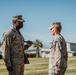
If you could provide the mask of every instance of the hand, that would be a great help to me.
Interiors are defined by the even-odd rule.
[[[8,72],[9,71],[12,71],[14,69],[11,67],[7,67]]]
[[[33,43],[30,43],[26,44],[30,47],[32,44]]]
[[[58,75],[59,71],[55,70],[54,74],[55,72],[55,75]]]
[[[33,43],[32,41],[28,40],[29,41],[25,41],[27,44],[29,48]]]

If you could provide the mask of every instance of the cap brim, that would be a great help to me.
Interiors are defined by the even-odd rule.
[[[19,20],[17,21],[24,22],[25,22],[25,20]]]
[[[48,28],[50,30],[55,27],[53,26],[52,26]]]
[[[50,30],[51,28],[52,27],[47,28]]]

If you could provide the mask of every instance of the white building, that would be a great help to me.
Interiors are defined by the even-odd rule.
[[[68,56],[76,56],[76,43],[67,42],[67,46]]]
[[[46,49],[42,48],[41,51],[41,57],[46,58],[50,56],[50,49]]]
[[[67,42],[67,46],[68,56],[76,56],[76,43]],[[50,49],[43,49],[42,47],[41,52],[41,57],[49,57],[50,53]]]

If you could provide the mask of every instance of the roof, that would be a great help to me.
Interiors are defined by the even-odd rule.
[[[76,44],[76,43],[71,42],[67,42],[65,43],[75,44]]]
[[[76,51],[68,51],[68,53],[76,53]]]
[[[41,51],[48,52],[50,52],[50,49],[46,49],[42,48]]]
[[[25,50],[25,52],[29,52],[36,51],[38,49],[34,49],[30,50]]]

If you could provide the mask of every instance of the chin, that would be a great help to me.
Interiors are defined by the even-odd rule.
[[[24,28],[22,27],[24,26],[20,27],[20,28]]]
[[[20,28],[23,28],[23,25],[21,25]]]
[[[53,36],[55,35],[53,34],[52,34]]]

